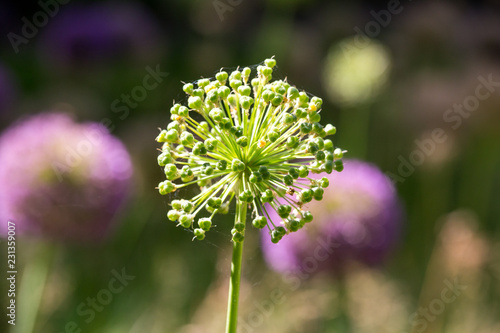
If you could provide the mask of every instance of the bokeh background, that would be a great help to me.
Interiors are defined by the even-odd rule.
[[[17,325],[13,328],[2,313],[1,332],[223,332],[231,251],[230,234],[231,214],[218,220],[218,229],[201,242],[191,242],[192,235],[166,220],[169,198],[161,197],[154,188],[164,176],[156,161],[158,127],[166,127],[172,100],[183,101],[182,83],[213,76],[221,67],[255,65],[274,54],[280,75],[298,87],[323,98],[322,120],[337,125],[336,144],[349,151],[347,156],[372,163],[393,180],[404,212],[396,242],[379,265],[369,267],[362,262],[352,263],[345,274],[312,274],[292,280],[270,268],[263,258],[258,231],[249,229],[245,246],[240,310],[241,332],[500,332],[500,6],[494,1],[350,1],[260,0],[87,1],[10,2],[0,4],[1,39],[0,64],[0,131],[4,132],[22,119],[38,113],[56,111],[68,114],[77,122],[103,122],[128,150],[133,168],[126,204],[114,213],[112,230],[97,241],[60,240],[34,233],[17,236]],[[125,272],[129,277],[120,291],[82,316],[81,310],[92,309],[87,299],[105,296],[112,278]],[[125,100],[152,70],[161,72],[156,85],[138,99]],[[24,148],[43,138],[34,127],[31,136],[24,139],[15,158],[23,159]],[[2,312],[8,306],[6,267],[2,264]],[[2,263],[7,261],[7,241],[0,239]],[[1,185],[4,194],[12,190],[7,181]],[[477,89],[488,97],[477,99]],[[27,169],[36,173],[38,163]],[[440,140],[431,139],[438,129]],[[101,191],[117,190],[110,185]]]

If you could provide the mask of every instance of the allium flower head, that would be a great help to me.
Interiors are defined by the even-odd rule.
[[[312,214],[303,208],[305,204],[313,200],[321,200],[328,183],[328,178],[309,178],[310,174],[330,173],[342,170],[342,150],[334,147],[333,143],[327,136],[335,134],[336,128],[330,124],[324,127],[320,124],[322,99],[313,97],[282,80],[271,81],[276,59],[268,59],[253,70],[247,67],[233,71],[230,75],[222,70],[212,79],[199,79],[196,84],[188,83],[182,88],[188,94],[187,107],[176,103],[171,109],[171,122],[166,129],[162,130],[156,139],[163,144],[158,160],[159,165],[163,167],[167,179],[159,184],[159,192],[164,195],[195,183],[202,191],[189,200],[173,200],[167,218],[186,228],[193,228],[195,237],[202,240],[212,225],[212,218],[217,213],[226,213],[233,199],[250,206],[253,216],[252,225],[258,229],[267,228],[275,244],[287,233],[296,231],[312,220]],[[236,220],[233,231],[233,241],[243,241],[245,225]],[[269,218],[275,213],[280,216],[279,221]],[[236,211],[237,216],[246,212]],[[296,194],[290,198],[287,194]]]
[[[61,113],[43,113],[23,120],[7,129],[0,137],[0,221],[0,234],[7,234],[7,220],[16,223],[17,234],[32,234],[65,241],[80,241],[99,240],[106,236],[111,226],[111,221],[128,195],[131,180],[132,168],[130,157],[122,143],[111,135],[104,127],[96,123],[77,124],[68,116]]]
[[[282,272],[295,272],[317,266],[316,271],[333,271],[340,274],[344,269],[345,263],[352,260],[371,265],[379,264],[393,246],[398,238],[402,215],[400,205],[394,188],[389,178],[376,167],[364,162],[353,160],[346,160],[346,169],[343,173],[327,176],[332,186],[324,192],[325,199],[322,203],[312,203],[307,206],[315,216],[315,222],[307,226],[303,232],[291,235],[277,245],[271,244],[265,235],[262,235],[263,253],[266,260],[273,269]],[[314,266],[310,261],[314,259]]]
[[[389,55],[385,47],[381,44],[372,40],[359,42],[357,36],[343,41],[331,48],[327,57],[324,70],[324,81],[328,91],[332,100],[346,104],[358,104],[369,100],[376,95],[387,79],[389,71],[390,61]]]

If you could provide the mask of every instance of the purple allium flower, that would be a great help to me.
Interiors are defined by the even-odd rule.
[[[114,63],[118,60],[126,60],[130,58],[137,60],[149,60],[152,55],[157,53],[157,48],[160,43],[160,31],[154,20],[144,8],[136,4],[105,4],[100,3],[96,4],[76,5],[64,9],[54,20],[47,29],[42,39],[41,48],[43,57],[54,66],[76,68],[82,65],[105,63],[104,64]]]
[[[0,235],[7,234],[7,221],[15,221],[17,234],[32,234],[65,241],[86,241],[103,239],[110,230],[113,218],[127,197],[131,183],[132,167],[130,156],[122,143],[110,134],[105,127],[96,123],[77,124],[67,115],[60,113],[43,113],[20,121],[8,128],[0,137]]]
[[[346,262],[353,260],[370,265],[379,264],[398,237],[401,220],[401,208],[394,188],[389,178],[382,173],[377,167],[368,163],[354,160],[346,160],[344,172],[329,175],[330,186],[324,191],[324,200],[308,204],[306,208],[310,210],[314,217],[314,221],[304,227],[304,232],[290,234],[277,244],[271,243],[267,231],[262,233],[263,253],[266,260],[273,269],[280,272],[297,272],[301,270],[312,271],[333,271],[340,274],[344,268]],[[280,219],[271,208],[269,211],[274,218]]]

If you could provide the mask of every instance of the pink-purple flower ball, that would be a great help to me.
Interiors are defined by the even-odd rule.
[[[132,165],[130,157],[124,145],[101,125],[96,123],[77,123],[68,115],[61,113],[42,113],[19,121],[3,132],[0,137],[0,235],[6,236],[8,220],[15,223],[17,235],[27,234],[65,241],[97,241],[106,237],[112,228],[114,217],[127,199],[131,188],[132,172]]]
[[[402,209],[391,180],[374,165],[356,160],[345,160],[345,169],[341,172],[328,175],[330,185],[325,191],[323,200],[311,202],[304,207],[312,212],[314,219],[297,232],[286,234],[279,243],[273,245],[266,229],[262,233],[262,244],[264,258],[272,269],[282,273],[295,273],[304,272],[311,274],[323,271],[328,271],[339,274],[345,271],[348,262],[356,261],[369,265],[379,265],[388,252],[394,247],[399,235],[402,219]],[[279,217],[273,210],[271,218],[280,221]]]

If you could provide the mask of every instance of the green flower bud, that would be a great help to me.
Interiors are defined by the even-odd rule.
[[[292,136],[288,138],[286,144],[288,148],[296,148],[298,146],[299,142],[299,138],[295,136]]]
[[[237,232],[243,232],[245,229],[245,224],[241,222],[240,223],[239,221],[234,224],[234,230],[235,228]]]
[[[188,213],[192,212],[194,208],[194,204],[191,202],[187,200],[183,200],[181,204],[181,208],[184,212]]]
[[[174,143],[178,141],[178,133],[176,130],[172,129],[167,131],[165,137],[165,141],[170,143]]]
[[[245,165],[241,160],[237,159],[233,159],[231,167],[232,171],[236,172],[240,172],[244,171],[246,166]]]
[[[303,134],[309,134],[312,130],[312,124],[306,122],[302,122],[300,126],[300,132]]]
[[[237,138],[241,136],[242,136],[243,132],[243,128],[240,126],[232,126],[230,130],[230,133],[234,134]]]
[[[308,153],[315,154],[319,149],[318,145],[314,142],[308,142],[306,145]]]
[[[205,93],[203,89],[194,89],[193,92],[193,96],[197,96],[198,97],[203,98],[203,97]]]
[[[210,166],[205,166],[202,171],[204,175],[210,176],[214,174],[214,168],[209,165]]]
[[[243,233],[239,232],[236,231],[233,235],[232,239],[234,243],[239,243],[243,242],[244,238],[244,237]]]
[[[323,188],[327,188],[329,185],[329,179],[326,177],[322,177],[319,181],[319,185]]]
[[[240,80],[242,79],[242,75],[240,71],[236,70],[232,72],[230,76],[230,79]]]
[[[334,169],[338,172],[339,172],[343,171],[344,167],[343,165],[343,161],[341,160],[336,160],[334,163]]]
[[[315,138],[314,138],[313,142],[317,144],[318,148],[321,150],[323,150],[325,145],[324,143],[325,141],[321,137],[317,137]]]
[[[281,104],[283,101],[283,96],[278,94],[275,94],[273,100],[272,98],[271,102],[273,106],[277,106]]]
[[[273,91],[269,90],[264,90],[263,94],[262,95],[263,98],[266,103],[270,102],[274,97],[274,95],[275,95]]]
[[[202,142],[197,142],[193,147],[192,151],[193,155],[197,156],[204,155],[207,153],[207,149],[206,148]]]
[[[316,152],[315,156],[316,160],[321,161],[325,159],[325,152],[320,150]]]
[[[299,95],[299,99],[302,104],[304,104],[308,103],[309,99],[309,98],[305,92],[300,92]]]
[[[172,208],[175,210],[181,210],[181,204],[182,204],[181,200],[173,200],[171,203]]]
[[[324,192],[323,188],[321,187],[314,187],[313,189],[312,187],[313,197],[314,199],[318,201],[322,200]]]
[[[343,153],[342,149],[338,148],[336,148],[333,153],[336,160],[337,159],[342,159],[343,157]]]
[[[178,178],[179,174],[175,164],[167,164],[166,166],[165,164],[164,170],[166,177],[169,180],[173,180],[177,178]]]
[[[300,178],[304,178],[308,176],[309,175],[309,171],[307,167],[307,166],[302,165],[304,166],[299,167],[298,172],[299,170],[299,176]]]
[[[169,163],[172,163],[173,161],[173,159],[170,153],[166,152],[164,152],[159,155],[158,156],[157,158],[159,166],[164,166]]]
[[[336,132],[336,127],[330,124],[327,124],[324,129],[325,129],[326,135],[334,135]]]
[[[321,170],[329,174],[331,174],[333,170],[334,166],[333,161],[326,160],[324,164],[322,165]]]
[[[212,222],[210,218],[200,218],[198,221],[198,226],[204,231],[209,231],[212,225]]]
[[[206,100],[212,103],[216,103],[218,99],[218,90],[216,89],[212,89],[207,93]]]
[[[242,136],[240,137],[236,140],[236,142],[237,144],[242,147],[246,147],[248,144],[248,138],[246,136]]]
[[[319,109],[322,107],[323,100],[321,98],[317,97],[313,97],[311,100],[311,103],[315,104],[318,110]]]
[[[187,146],[191,145],[194,141],[194,136],[189,132],[183,132],[180,137],[181,144],[183,145],[187,145]]]
[[[267,67],[272,68],[276,65],[276,60],[273,58],[268,58],[270,59],[266,59],[264,62]]]
[[[273,142],[277,141],[280,136],[280,134],[277,130],[274,130],[270,131],[267,135],[268,139],[272,142]]]
[[[193,87],[194,87],[192,83],[186,83],[188,84],[184,84],[183,89],[184,92],[190,95],[192,95],[193,91]]]
[[[172,192],[176,190],[176,185],[170,181],[168,180],[161,182],[158,187],[159,187],[159,192],[161,195],[165,195]]]
[[[278,206],[277,211],[278,215],[282,218],[287,218],[289,215],[291,211],[291,206],[287,205],[280,205],[282,206]]]
[[[203,79],[199,79],[197,82],[197,84],[199,88],[203,88],[210,84],[210,80],[205,78]]]
[[[298,89],[294,87],[290,87],[289,89],[288,87],[287,98],[290,99],[295,99],[299,97],[299,93]]]
[[[301,108],[297,108],[295,111],[295,114],[298,119],[301,119],[307,117],[307,111],[305,109]]]
[[[198,228],[196,230],[195,228],[193,232],[196,239],[201,240],[203,240],[205,237],[205,230]]]
[[[180,104],[174,104],[170,109],[170,113],[173,115],[177,115],[178,113],[178,111],[181,106]]]
[[[301,227],[300,221],[297,219],[289,219],[291,220],[287,220],[286,223],[287,229],[292,232],[294,232],[298,231]]]
[[[299,170],[297,168],[291,167],[288,171],[289,175],[293,177],[293,179],[298,179],[299,177]]]
[[[325,151],[325,159],[328,161],[333,161],[334,159],[334,155],[333,153],[329,151]]]
[[[302,214],[302,218],[305,222],[306,223],[312,222],[313,220],[313,216],[311,212],[309,211],[304,211]]]
[[[249,182],[252,183],[258,183],[263,181],[263,178],[261,174],[257,171],[254,172],[253,171],[249,178]]]
[[[267,189],[262,193],[261,198],[262,202],[267,203],[269,203],[273,201],[274,200],[274,196],[273,192],[269,189]]]
[[[208,206],[213,208],[216,209],[220,208],[222,204],[222,202],[221,198],[217,197],[212,197],[207,200],[207,204]]]
[[[321,118],[320,114],[316,111],[311,111],[313,112],[309,112],[307,116],[307,120],[311,123],[319,122],[321,119]]]
[[[194,177],[194,173],[193,172],[189,167],[190,166],[184,166],[181,171],[180,175],[183,182],[187,182],[191,181]]]
[[[230,119],[226,117],[223,117],[220,122],[219,125],[221,128],[225,130],[229,130],[232,126]]]
[[[210,118],[212,118],[216,123],[220,122],[223,118],[224,113],[223,112],[222,110],[218,108],[213,108],[209,113]]]
[[[219,141],[213,138],[207,138],[204,142],[204,144],[205,148],[209,151],[213,151],[217,148],[218,142]]]
[[[244,191],[240,194],[240,197],[239,197],[242,202],[246,202],[250,203],[252,202],[254,198],[252,192],[248,189]]]
[[[324,149],[327,151],[333,151],[334,146],[333,143],[330,139],[326,139],[325,141],[324,139]]]
[[[175,210],[169,210],[167,214],[168,219],[173,222],[177,221],[179,218],[181,214],[179,211]]]
[[[209,131],[209,126],[207,122],[203,121],[201,123],[200,121],[198,128],[197,126],[197,130],[203,133],[208,133]]]
[[[260,71],[263,75],[267,77],[267,76],[272,75],[272,69],[271,67],[266,65],[267,66],[259,66],[260,70]]]
[[[290,125],[296,122],[297,121],[297,117],[294,115],[289,113],[285,113],[284,118],[284,122],[286,125]]]
[[[254,218],[252,222],[252,224],[255,228],[260,229],[264,228],[267,224],[267,221],[266,217],[262,216],[257,216],[259,217]]]
[[[258,78],[255,78],[251,80],[251,84],[253,88],[254,86],[254,89],[257,89],[258,85],[259,87],[260,81]]]
[[[324,130],[323,126],[318,122],[314,122],[312,125],[312,129],[313,133],[320,135]]]
[[[250,87],[246,85],[242,85],[237,88],[237,91],[243,96],[250,96],[251,91],[252,91]]]
[[[275,229],[282,238],[285,234],[286,236],[286,229],[284,227],[280,226],[276,227]]]
[[[184,227],[185,228],[190,228],[192,224],[193,220],[193,216],[190,214],[182,214],[179,218],[178,220],[180,225]]]
[[[242,80],[232,79],[231,79],[229,83],[230,87],[234,89],[236,91],[237,91],[239,87],[243,84],[241,81]]]
[[[225,86],[222,86],[218,88],[218,96],[223,99],[226,99],[229,95],[231,91],[229,87]]]
[[[222,72],[217,73],[215,76],[218,81],[222,84],[226,84],[225,83],[228,77],[228,73],[224,71],[220,71]]]
[[[216,168],[221,171],[222,171],[226,170],[227,166],[227,161],[223,160],[219,160],[221,161],[218,161]]]
[[[188,104],[189,108],[194,109],[200,109],[203,104],[203,102],[200,97],[196,96],[190,96],[188,100]]]
[[[292,186],[293,184],[293,177],[290,175],[285,175],[283,180],[284,184],[288,186]]]
[[[233,106],[231,107],[236,108],[238,104],[238,97],[234,94],[232,93],[228,95],[227,100],[230,106]]]
[[[240,99],[240,103],[242,108],[246,110],[250,109],[251,105],[254,103],[254,99],[250,97],[244,96],[243,95]]]
[[[276,243],[275,244],[279,242],[282,238],[282,236],[275,230],[274,229],[271,233],[271,239],[272,243]]]

